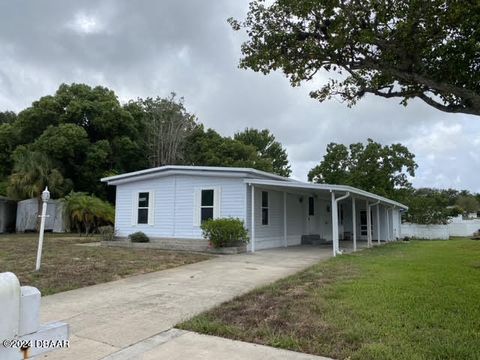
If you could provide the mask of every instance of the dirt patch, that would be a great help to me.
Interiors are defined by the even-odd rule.
[[[205,260],[211,257],[207,255],[195,253],[166,251],[149,249],[136,249],[97,247],[97,238],[54,234],[47,233],[44,240],[41,270],[38,272],[34,272],[38,242],[36,234],[6,235],[0,235],[0,272],[10,271],[15,273],[19,278],[22,285],[36,286],[45,295],[110,281],[119,279],[128,276],[151,272]]]

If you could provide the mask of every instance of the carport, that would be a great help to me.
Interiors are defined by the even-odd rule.
[[[357,250],[359,241],[365,242],[369,248],[375,243],[394,241],[400,238],[401,212],[408,210],[405,205],[381,196],[349,186],[342,185],[316,184],[257,179],[244,179],[248,186],[247,195],[247,226],[250,232],[250,249],[253,253],[257,249],[272,247],[299,245],[310,239],[316,239],[318,243],[331,244],[333,255],[341,254],[345,248],[344,244],[352,243],[353,252]]]

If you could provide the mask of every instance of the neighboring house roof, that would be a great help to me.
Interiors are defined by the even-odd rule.
[[[389,199],[357,188],[345,185],[321,184],[307,183],[298,181],[294,183],[287,183],[273,180],[251,179],[245,179],[244,182],[253,185],[260,185],[281,188],[285,189],[314,190],[335,191],[339,191],[345,193],[349,192],[352,195],[356,195],[361,198],[372,199],[376,201],[380,201],[382,203],[398,207],[405,210],[409,210],[407,206],[398,202]]]
[[[175,175],[196,175],[200,176],[213,175],[217,175],[221,176],[243,178],[245,183],[249,184],[275,187],[284,189],[315,190],[349,192],[362,198],[371,199],[406,210],[409,208],[402,204],[384,197],[359,189],[349,186],[344,185],[316,184],[303,182],[262,171],[250,168],[222,167],[169,165],[103,178],[100,180],[110,185],[117,185],[134,181],[144,180],[154,178]]]
[[[101,181],[113,185],[134,181],[142,180],[157,177],[173,175],[217,175],[229,177],[254,178],[263,178],[287,182],[299,182],[296,180],[288,178],[262,171],[250,168],[226,167],[200,166],[167,165],[167,166],[158,167],[102,178]]]

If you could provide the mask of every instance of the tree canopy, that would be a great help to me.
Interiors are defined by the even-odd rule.
[[[182,163],[184,156],[184,147],[186,139],[197,125],[197,119],[195,115],[188,113],[185,107],[183,97],[177,100],[175,92],[167,98],[162,98],[158,97],[154,98],[139,99],[129,102],[126,107],[132,114],[143,121],[145,128],[147,157],[149,162],[149,166],[154,167]]]
[[[233,139],[229,137],[224,137],[211,128],[205,130],[203,125],[199,125],[189,136],[186,141],[184,152],[185,156],[184,163],[189,165],[204,166],[248,167],[270,172],[273,172],[273,165],[271,159],[264,159],[260,157],[255,146],[246,144],[238,140]]]
[[[266,73],[281,69],[294,86],[313,79],[319,71],[333,72],[329,80],[319,89],[310,94],[321,102],[334,96],[352,106],[368,93],[387,98],[399,98],[404,106],[411,98],[418,98],[436,109],[447,112],[480,115],[480,1],[413,0],[351,0],[276,0],[268,3],[263,0],[253,0],[245,21],[229,20],[235,30],[245,29],[249,38],[242,46],[243,57],[239,66]]]
[[[340,184],[352,186],[384,196],[396,198],[398,189],[410,188],[411,184],[408,179],[408,175],[414,177],[417,166],[414,155],[402,144],[382,145],[369,138],[367,144],[358,143],[352,144],[348,147],[342,144],[330,143],[327,147],[323,160],[308,173],[308,180],[320,183]]]
[[[286,177],[290,176],[291,172],[287,153],[280,142],[276,141],[275,136],[267,129],[259,130],[251,128],[246,128],[244,131],[234,134],[234,139],[248,145],[252,145],[256,148],[258,156],[262,159],[267,161],[272,164],[272,171],[278,175]]]
[[[103,199],[114,199],[105,184],[100,183],[100,178],[111,175],[171,164],[251,167],[256,169],[288,175],[289,169],[286,153],[281,145],[268,130],[249,129],[237,135],[238,139],[221,135],[212,129],[205,130],[202,124],[186,108],[182,99],[172,93],[169,97],[139,99],[121,104],[113,91],[101,86],[93,87],[83,84],[62,84],[54,94],[42,97],[18,114],[7,111],[0,113],[0,193],[6,194],[8,186],[13,190],[9,192],[17,198],[33,197],[41,186],[32,192],[26,188],[28,184],[22,182],[22,177],[29,174],[26,168],[20,169],[23,162],[32,166],[32,171],[41,171],[40,167],[45,167],[46,176],[52,184],[58,179],[68,186],[68,190],[93,194]]]

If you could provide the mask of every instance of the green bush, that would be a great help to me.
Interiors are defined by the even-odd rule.
[[[87,235],[96,231],[100,226],[111,225],[114,223],[115,213],[115,209],[111,204],[96,197],[95,196],[80,192],[72,192],[63,198],[64,208],[70,222],[70,228],[76,228],[79,233],[83,231]]]
[[[222,218],[205,221],[207,222],[202,223],[201,228],[203,232],[203,237],[210,241],[211,245],[216,248],[222,247],[235,246],[242,244],[248,243],[249,239],[247,230],[244,225],[243,221],[237,218]]]
[[[115,239],[115,231],[113,226],[109,225],[105,226],[102,226],[98,227],[98,232],[102,241],[114,241]]]
[[[140,231],[131,234],[127,237],[129,238],[131,242],[136,243],[146,243],[150,241],[149,237],[144,233]]]

